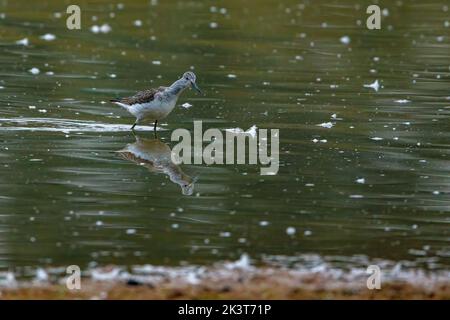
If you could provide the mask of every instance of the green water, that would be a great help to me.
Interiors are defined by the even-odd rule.
[[[1,1],[0,9],[0,268],[109,264],[130,265],[147,263],[169,265],[184,263],[207,264],[248,254],[257,261],[270,254],[291,257],[312,254],[341,257],[343,261],[357,255],[397,261],[407,260],[427,269],[447,269],[450,264],[450,128],[450,14],[448,1],[385,1],[381,30],[368,30],[365,26],[367,1],[198,1],[124,1],[123,7],[114,1],[78,1],[82,11],[82,29],[69,31],[65,26],[67,4],[60,1]],[[261,176],[257,165],[181,165],[178,172],[194,186],[186,194],[171,176],[118,151],[137,140],[129,130],[134,119],[108,100],[154,86],[169,85],[186,70],[193,70],[205,96],[189,91],[182,95],[174,111],[162,123],[158,141],[148,141],[141,152],[153,153],[155,144],[161,149],[172,148],[171,132],[178,128],[193,129],[193,120],[203,120],[203,128],[279,128],[280,132],[280,170],[276,176]],[[138,139],[153,139],[150,127],[137,128]],[[112,28],[108,33],[92,33],[91,26],[107,24]],[[48,42],[39,37],[50,32],[57,38]],[[363,86],[379,80],[379,91]],[[15,43],[25,37],[30,42],[26,46]],[[331,122],[331,129],[316,125]],[[38,67],[39,74],[29,72]],[[187,101],[192,107],[182,108]]]

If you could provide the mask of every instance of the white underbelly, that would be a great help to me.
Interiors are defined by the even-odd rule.
[[[164,119],[173,109],[175,107],[176,101],[161,101],[157,100],[150,103],[137,104],[130,106],[129,111],[139,120],[137,121],[150,120],[152,121]]]

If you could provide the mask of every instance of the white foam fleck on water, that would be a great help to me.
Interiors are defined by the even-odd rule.
[[[369,139],[376,141],[380,141],[385,140],[383,138],[379,137],[372,137]]]
[[[133,22],[134,26],[139,27],[143,26],[142,25],[142,21],[140,20],[136,20]]]
[[[21,39],[17,41],[16,42],[17,46],[18,45],[28,46],[29,45],[29,41],[28,38],[25,38]]]
[[[340,42],[343,44],[347,44],[346,45],[350,44],[351,40],[349,36],[343,36],[340,38]]]
[[[126,232],[126,234],[131,235],[136,233],[136,229],[127,229]]]
[[[234,74],[228,74],[227,76],[228,78],[232,78],[233,79],[238,77]]]
[[[48,273],[43,269],[42,268],[38,268],[36,271],[35,280],[39,282],[44,282],[48,281],[49,277]]]
[[[107,33],[111,31],[112,29],[108,24],[104,24],[100,27],[100,31],[103,33]]]
[[[269,222],[267,221],[260,221],[259,224],[261,226],[268,226],[269,224]]]
[[[152,63],[154,65],[161,65],[161,61],[157,60],[153,60]]]
[[[40,73],[40,70],[38,68],[34,67],[28,70],[31,74],[36,75]]]
[[[94,25],[90,27],[91,32],[92,32],[96,34],[100,32],[100,27],[96,25]]]
[[[409,248],[408,253],[415,256],[426,256],[427,254],[427,252],[423,250],[411,249],[410,250]]]
[[[328,129],[333,127],[335,125],[331,122],[325,122],[323,123],[315,125],[318,126],[325,128],[329,128]]]
[[[96,25],[91,26],[90,31],[96,34],[101,33],[109,33],[112,29],[108,24],[104,24],[100,26]]]
[[[93,269],[91,272],[91,276],[93,280],[103,281],[107,281],[116,280],[118,277],[121,271],[121,269],[119,268],[112,268],[114,269],[108,271],[99,269]]]
[[[46,41],[52,41],[56,39],[56,36],[54,34],[48,33],[46,34],[45,34],[41,36],[40,35],[40,39],[42,39]]]
[[[378,79],[377,81],[376,79],[373,83],[369,84],[364,84],[364,87],[368,88],[372,88],[373,89],[377,92],[379,90],[380,86]]]
[[[251,267],[251,263],[250,259],[248,255],[244,253],[241,256],[237,261],[228,263],[225,263],[225,268],[230,269],[250,269]]]
[[[185,103],[181,105],[182,107],[187,109],[193,106],[192,105],[192,104],[185,102],[187,103]]]
[[[286,234],[291,236],[295,235],[296,232],[296,228],[292,227],[288,227],[286,230]]]
[[[356,182],[360,184],[364,184],[365,182],[365,178],[359,178],[355,180]]]
[[[218,23],[216,22],[210,22],[209,27],[210,25],[210,28],[214,29],[218,28]]]
[[[396,104],[397,103],[405,104],[411,102],[410,100],[404,99],[398,99],[400,100],[395,100]]]
[[[253,137],[256,137],[257,133],[257,126],[255,125],[254,125],[248,129],[249,130],[244,131],[240,128],[230,128],[224,130],[235,134],[248,134]]]
[[[254,125],[246,131],[246,133],[251,135],[252,137],[256,137],[257,133],[257,129],[256,125]]]

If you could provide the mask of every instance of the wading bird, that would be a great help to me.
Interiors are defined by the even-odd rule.
[[[129,97],[120,98],[109,100],[112,102],[124,108],[137,119],[131,128],[132,131],[136,125],[149,121],[154,122],[154,131],[156,131],[156,127],[159,120],[163,119],[173,110],[180,95],[186,88],[191,87],[200,93],[202,93],[196,84],[196,75],[192,72],[189,71],[184,73],[182,77],[174,82],[170,87],[162,87],[150,89],[138,92],[134,95]]]

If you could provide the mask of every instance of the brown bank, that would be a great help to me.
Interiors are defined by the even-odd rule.
[[[7,299],[450,299],[450,280],[438,277],[421,275],[420,278],[398,279],[388,280],[382,283],[381,289],[368,289],[366,283],[367,278],[361,274],[356,276],[337,276],[332,272],[308,272],[288,269],[267,267],[257,268],[214,268],[191,270],[185,270],[181,268],[171,268],[150,270],[147,274],[143,275],[130,274],[126,272],[121,274],[114,271],[116,267],[112,267],[94,271],[90,277],[83,277],[81,283],[81,290],[68,290],[63,279],[43,283],[33,282],[25,282],[6,287],[0,287],[0,299]],[[96,279],[100,271],[102,280]],[[109,280],[107,274],[115,274]]]

